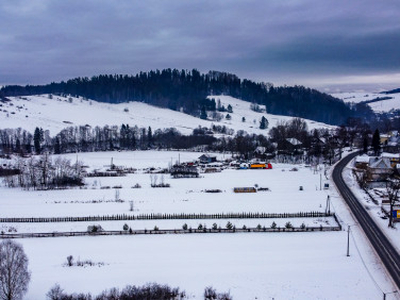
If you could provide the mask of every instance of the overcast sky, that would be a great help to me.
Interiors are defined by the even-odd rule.
[[[327,87],[344,89],[361,88],[384,88],[400,87],[400,0],[245,0],[198,0],[117,0],[0,0],[0,84],[42,84],[78,77],[105,74],[135,74],[139,72],[165,68],[190,69],[195,68],[202,72],[213,70],[235,73],[241,78],[270,82],[279,85],[301,84],[327,91]]]

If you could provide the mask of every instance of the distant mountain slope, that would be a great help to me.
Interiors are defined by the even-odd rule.
[[[117,104],[103,103],[82,98],[41,95],[36,96],[8,97],[12,101],[1,102],[0,113],[0,129],[11,128],[20,128],[33,132],[36,127],[40,127],[54,135],[63,129],[70,126],[83,126],[88,125],[92,127],[98,126],[127,124],[146,128],[150,127],[154,130],[174,127],[183,134],[191,134],[195,128],[200,126],[210,128],[213,124],[223,126],[237,131],[241,130],[257,134],[267,134],[268,130],[259,130],[259,123],[262,116],[266,117],[269,123],[268,129],[276,125],[278,121],[288,121],[290,117],[259,113],[250,110],[250,103],[227,96],[212,96],[226,106],[231,105],[233,109],[230,121],[225,118],[226,113],[223,114],[224,118],[220,122],[205,120],[172,110],[153,106],[148,104],[137,102],[121,103]],[[306,120],[310,129],[330,126],[312,121]],[[241,120],[245,117],[245,123]]]
[[[161,107],[184,112],[198,117],[202,109],[215,110],[214,104],[205,98],[210,94],[219,95],[224,94],[247,101],[265,105],[270,113],[311,119],[325,123],[338,125],[344,123],[348,117],[357,116],[357,111],[353,110],[342,101],[331,96],[318,91],[300,86],[288,87],[275,87],[270,84],[256,83],[246,79],[242,80],[235,75],[211,70],[208,74],[202,74],[195,70],[190,71],[165,69],[161,71],[151,71],[147,73],[142,72],[134,76],[122,75],[101,75],[90,78],[77,78],[62,82],[39,86],[5,86],[0,91],[0,96],[11,96],[32,95],[53,93],[53,94],[77,95],[103,102],[118,103],[133,101],[139,101]]]
[[[394,91],[379,93],[361,93],[357,92],[353,93],[339,93],[331,94],[335,97],[339,98],[348,103],[364,103],[368,105],[375,113],[390,112],[391,110],[395,110],[400,109],[400,91],[396,93]]]
[[[400,92],[400,88],[397,88],[392,90],[381,92],[383,94],[399,94]]]

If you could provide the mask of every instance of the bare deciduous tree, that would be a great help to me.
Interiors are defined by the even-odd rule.
[[[0,299],[8,300],[21,299],[27,291],[30,278],[30,273],[28,270],[28,259],[23,249],[22,245],[11,240],[6,240],[0,243]]]
[[[387,180],[386,186],[386,190],[388,198],[390,205],[389,219],[389,223],[388,225],[389,227],[393,227],[393,208],[395,204],[397,204],[398,199],[398,195],[400,188],[400,180],[396,179],[388,181]]]

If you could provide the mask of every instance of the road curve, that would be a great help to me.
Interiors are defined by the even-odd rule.
[[[346,166],[359,152],[357,152],[349,155],[342,159],[335,167],[332,173],[332,178],[339,192],[348,205],[358,222],[361,226],[370,242],[397,286],[400,290],[400,257],[398,252],[392,245],[385,235],[376,224],[371,217],[346,184],[342,176],[343,170]]]

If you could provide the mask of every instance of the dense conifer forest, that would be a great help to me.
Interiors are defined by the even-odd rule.
[[[257,104],[266,105],[268,113],[300,117],[335,125],[344,124],[349,117],[358,117],[364,119],[372,118],[373,113],[367,105],[363,104],[351,107],[340,100],[316,90],[301,86],[283,87],[276,87],[269,83],[258,83],[245,79],[239,79],[236,75],[215,71],[211,71],[206,74],[202,74],[195,69],[191,70],[166,69],[139,73],[135,75],[102,75],[89,77],[80,77],[66,81],[44,85],[33,85],[21,86],[13,85],[3,87],[0,91],[0,97],[30,95],[50,93],[55,94],[67,94],[75,96],[80,96],[102,102],[117,103],[132,101],[138,101],[183,112],[200,117],[202,110],[212,111],[217,109],[215,101],[206,98],[207,96],[224,94]]]

